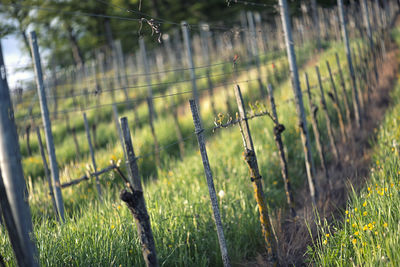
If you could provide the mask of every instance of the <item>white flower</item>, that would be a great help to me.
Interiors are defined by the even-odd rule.
[[[218,194],[219,197],[222,198],[225,196],[225,192],[222,190],[220,190]]]
[[[185,205],[189,204],[188,203],[188,200],[186,200],[182,203]]]

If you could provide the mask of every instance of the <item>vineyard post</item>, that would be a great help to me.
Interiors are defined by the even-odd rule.
[[[96,67],[96,60],[93,60],[91,66],[92,71],[93,79],[95,83],[94,87],[95,87],[94,93],[96,96],[96,105],[100,105],[100,98],[101,88],[98,79]]]
[[[114,120],[115,124],[119,137],[120,142],[122,146],[124,157],[126,160],[126,152],[123,140],[123,136],[118,119],[119,117],[117,107],[115,103],[113,103],[112,106]]]
[[[77,139],[76,130],[74,126],[73,128],[72,126],[71,131],[73,138],[74,143],[76,152],[76,157],[78,160],[79,162],[80,156],[80,151],[79,144]]]
[[[320,160],[321,167],[327,179],[329,179],[329,174],[323,149],[320,131],[319,132],[317,114],[318,110],[318,106],[313,102],[309,82],[308,75],[309,74],[305,73],[305,78],[307,93],[308,98],[310,107],[311,119],[311,121],[315,138],[317,148]]]
[[[90,133],[90,129],[86,114],[87,113],[83,113],[84,122],[86,134],[88,141],[91,157],[93,168],[95,175],[96,186],[99,198],[101,201],[103,200],[101,188],[99,178],[97,174],[97,167],[95,157],[95,153],[94,151]]]
[[[57,207],[58,213],[61,217],[61,221],[64,222],[64,207],[59,178],[59,172],[56,157],[54,144],[53,137],[51,129],[51,122],[49,117],[49,113],[47,105],[47,101],[44,88],[41,63],[39,51],[37,41],[36,34],[33,30],[30,34],[30,44],[33,58],[35,62],[34,67],[38,92],[39,97],[45,135],[47,148],[50,162],[50,166],[53,182],[53,189],[55,196]]]
[[[147,54],[146,49],[145,42],[143,37],[140,37],[139,40],[140,51],[142,63],[143,64],[146,78],[147,88],[148,91],[147,96],[151,100],[148,103],[149,114],[156,116],[154,108],[153,99],[153,94],[152,90],[151,79],[148,61],[147,58]]]
[[[320,73],[319,68],[317,65],[315,68],[318,80],[319,88],[320,89],[321,105],[325,116],[325,120],[328,134],[333,155],[337,163],[339,163],[339,155],[334,136],[332,126],[331,120],[328,112],[327,105],[325,98],[324,88],[323,87]]]
[[[10,240],[15,252],[17,261],[20,266],[38,266],[38,255],[33,238],[34,236],[30,209],[28,202],[28,194],[22,168],[20,150],[15,123],[14,113],[10,96],[10,92],[7,81],[7,75],[4,63],[1,41],[0,42],[0,191],[0,206],[3,217],[9,234]]]
[[[364,17],[364,21],[367,33],[367,35],[369,40],[369,44],[373,58],[373,62],[375,78],[375,80],[377,83],[379,79],[378,72],[376,62],[376,54],[374,48],[374,44],[371,27],[369,15],[369,9],[367,4],[367,0],[362,0],[362,8]]]
[[[56,216],[57,220],[59,219],[58,210],[57,212],[57,207],[54,195],[51,178],[50,173],[48,166],[44,149],[42,141],[39,127],[36,127],[36,131],[38,142],[40,152],[43,164],[45,175],[46,178],[48,183],[49,189],[49,194],[52,200],[53,207],[55,216]]]
[[[343,143],[346,142],[347,138],[344,123],[342,113],[340,106],[339,98],[337,93],[337,89],[335,83],[330,66],[329,62],[327,60],[326,63],[329,75],[331,85],[333,92],[333,94],[332,95],[329,91],[328,94],[331,98],[333,103],[333,105],[337,113],[339,123],[341,134],[342,139]]]
[[[252,54],[253,59],[255,59],[256,66],[258,71],[258,77],[261,78],[260,64],[259,53],[257,44],[256,39],[257,41],[257,33],[255,27],[253,16],[253,12],[249,11],[247,11],[247,18],[250,34],[250,42]]]
[[[214,98],[214,86],[211,79],[210,75],[210,71],[208,70],[207,69],[206,76],[207,74],[207,79],[209,94],[209,98],[211,102],[211,106],[213,113],[214,116],[217,116],[218,112],[216,110]]]
[[[277,258],[277,249],[271,225],[262,185],[262,177],[260,174],[256,155],[250,130],[247,119],[246,111],[244,105],[242,96],[239,85],[234,86],[235,95],[238,107],[240,124],[239,124],[244,146],[244,158],[249,167],[250,173],[250,178],[253,186],[258,209],[260,214],[260,221],[263,235],[269,259],[272,262],[276,262]]]
[[[280,9],[282,22],[284,30],[285,36],[285,40],[287,52],[289,63],[290,72],[291,76],[292,88],[294,92],[297,112],[298,117],[305,160],[309,189],[312,202],[316,205],[316,198],[318,197],[318,193],[315,187],[315,183],[314,178],[315,174],[314,165],[311,153],[311,147],[304,106],[300,85],[295,53],[290,21],[289,16],[287,4],[287,0],[279,0]]]
[[[264,85],[261,79],[261,74],[257,79],[259,85],[260,95],[261,98],[264,99],[266,98],[266,94]]]
[[[54,107],[54,111],[53,109],[55,119],[57,119],[58,112],[58,103],[57,90],[58,82],[57,77],[57,73],[54,66],[52,66],[51,70],[52,74],[53,86],[53,95]],[[53,64],[55,63],[53,62],[52,62]]]
[[[291,185],[288,174],[288,167],[281,135],[285,129],[284,125],[280,124],[279,122],[275,104],[272,85],[268,83],[268,89],[269,99],[271,106],[272,113],[274,125],[274,137],[279,153],[281,169],[282,176],[286,195],[287,203],[291,211],[292,218],[296,216],[296,212],[294,208],[293,191],[292,193]]]
[[[135,220],[138,234],[141,243],[142,253],[147,267],[158,266],[158,263],[154,239],[151,227],[150,217],[147,210],[142,187],[137,160],[133,147],[127,118],[123,116],[120,121],[124,139],[124,144],[127,154],[126,163],[130,180],[131,181],[128,186],[132,192],[125,190],[125,189],[121,191],[120,196],[121,200],[125,202],[132,214]]]
[[[357,41],[357,45],[358,57],[360,62],[359,66],[361,79],[363,80],[366,87],[367,87],[367,91],[363,93],[367,95],[367,103],[371,102],[370,101],[371,84],[372,82],[369,75],[368,74],[369,68],[368,63],[369,57],[368,59],[368,54],[366,55],[363,54],[359,43]],[[360,83],[360,88],[361,86],[361,81]],[[355,52],[355,56],[357,56],[356,54]]]
[[[184,140],[183,139],[181,130],[179,125],[178,112],[178,110],[174,99],[172,96],[171,101],[174,125],[178,141],[179,150],[180,154],[180,157],[182,160],[185,154]]]
[[[342,35],[344,40],[345,46],[348,65],[351,79],[352,92],[353,102],[354,114],[356,122],[357,128],[360,128],[362,124],[361,112],[360,107],[359,98],[354,70],[353,64],[351,56],[351,53],[349,41],[347,30],[347,24],[343,6],[343,0],[337,0],[339,14],[340,22],[342,30]]]
[[[160,151],[158,142],[157,137],[155,131],[153,120],[154,116],[152,113],[153,110],[150,107],[152,99],[151,100],[149,96],[147,99],[147,105],[148,103],[150,113],[149,114],[149,121],[151,132],[153,138],[154,144],[154,148],[155,156],[156,166],[160,167],[161,166],[160,157]]]
[[[318,48],[320,51],[322,47],[321,43],[321,39],[320,34],[321,36],[320,29],[319,20],[318,16],[318,12],[316,0],[311,0],[311,4],[312,16],[315,29],[316,33],[317,43]]]
[[[195,133],[196,133],[203,164],[204,169],[208,187],[213,213],[213,215],[217,230],[217,234],[223,262],[224,266],[227,267],[231,266],[230,263],[229,257],[222,224],[218,203],[217,197],[214,184],[213,177],[209,162],[204,137],[204,132],[198,110],[195,100],[190,100],[190,106],[195,127]]]
[[[189,33],[189,28],[188,30],[189,25],[185,21],[181,21],[181,25],[185,47],[188,66],[190,70],[190,76],[192,85],[193,97],[194,98],[199,109],[200,110],[201,110],[200,106],[199,97],[197,90],[196,78],[194,62],[193,61],[191,45]]]
[[[31,124],[28,124],[25,129],[26,131],[26,140],[27,148],[28,156],[31,156],[32,154],[30,144],[30,136]]]
[[[349,105],[349,101],[348,96],[346,90],[345,82],[341,66],[339,57],[337,52],[335,53],[336,61],[339,73],[340,82],[342,90],[343,97],[345,109],[346,117],[348,125],[349,124],[351,123],[351,113]]]

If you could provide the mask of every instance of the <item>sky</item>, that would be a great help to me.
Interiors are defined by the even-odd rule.
[[[7,71],[7,78],[10,89],[13,90],[18,84],[19,86],[21,80],[28,80],[34,77],[33,71],[23,71],[17,69],[24,66],[32,64],[31,59],[28,53],[22,48],[23,44],[21,40],[14,35],[8,35],[1,39],[2,49],[3,54]]]

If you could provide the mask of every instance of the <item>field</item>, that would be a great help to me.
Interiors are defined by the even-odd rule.
[[[65,82],[57,86],[55,92],[60,97],[57,108],[61,112],[51,114],[53,132],[61,183],[67,183],[93,170],[82,114],[86,112],[94,136],[95,156],[98,170],[122,159],[121,170],[127,174],[123,151],[115,124],[110,98],[115,103],[120,117],[128,118],[154,237],[160,266],[223,266],[201,158],[198,148],[188,101],[192,95],[189,68],[167,73],[162,77],[152,77],[155,117],[153,123],[160,151],[160,164],[157,163],[156,148],[150,124],[145,79],[139,75],[127,97],[121,90],[109,90],[97,95],[71,97],[66,94],[73,88],[78,95],[86,85],[105,77],[97,73],[76,83]],[[315,222],[305,218],[310,214],[302,211],[312,206],[309,196],[304,156],[287,59],[284,50],[269,51],[254,58],[239,58],[235,71],[231,60],[237,52],[212,62],[208,68],[196,68],[197,83],[209,159],[214,179],[228,251],[233,266],[256,265],[256,259],[265,257],[265,247],[249,171],[243,158],[243,143],[239,127],[235,125],[226,129],[213,130],[216,121],[226,122],[237,114],[233,88],[239,84],[249,113],[270,110],[266,85],[272,84],[280,122],[286,127],[282,135],[288,165],[288,175],[293,189],[297,218],[290,218],[282,177],[279,154],[274,139],[274,124],[269,116],[256,117],[249,122],[262,180],[265,197],[274,230],[278,233],[287,221],[299,221],[304,225]],[[65,223],[59,223],[55,217],[36,136],[30,138],[29,149],[24,131],[28,122],[40,126],[40,108],[33,91],[28,91],[14,108],[19,137],[23,169],[27,182],[36,243],[40,257],[40,264],[44,266],[144,266],[140,242],[132,215],[120,197],[120,191],[126,186],[116,171],[100,175],[103,200],[98,195],[94,178],[62,190],[65,209]],[[310,230],[307,254],[303,257],[306,247],[295,248],[286,240],[278,240],[279,260],[284,264],[347,265],[350,259],[356,264],[384,265],[399,262],[398,244],[396,236],[398,216],[392,212],[400,202],[396,190],[399,185],[398,154],[400,150],[396,140],[399,136],[398,121],[400,85],[392,91],[392,106],[372,143],[376,165],[371,169],[370,180],[364,185],[354,190],[347,208],[335,220],[317,221],[318,231]],[[328,108],[328,116],[332,122],[335,140],[340,147],[347,146],[341,141],[340,118],[331,97],[332,85],[326,63],[330,63],[333,81],[339,93],[339,109],[344,121],[348,138],[353,134],[355,124],[344,116],[344,98],[353,107],[351,79],[343,42],[334,38],[323,41],[321,51],[316,41],[311,38],[295,48],[307,118],[310,122],[312,113],[306,93],[305,72],[309,77],[313,101],[319,106],[321,98],[315,68],[319,67]],[[368,109],[369,86],[373,79],[373,52],[378,54],[377,64],[380,69],[384,63],[382,44],[377,45],[372,52],[365,36],[358,36],[353,28],[350,45],[353,50],[355,69],[362,99]],[[324,114],[321,107],[317,114],[318,126],[329,171],[334,178],[338,163],[329,146],[330,139]],[[320,168],[321,164],[313,128],[309,122],[311,153],[317,170],[316,183],[320,194],[325,195],[330,190],[325,187],[329,182]],[[17,265],[4,227],[0,226],[0,253],[9,267]],[[341,62],[346,96],[343,95],[336,54]],[[390,49],[388,36],[376,32],[376,40],[385,36],[384,43]],[[112,80],[116,73],[111,69],[104,74],[107,80]],[[80,153],[75,147],[71,128],[75,129]],[[396,27],[391,36],[399,43],[400,31]],[[213,96],[210,96],[207,71],[213,84]],[[183,140],[178,140],[175,115]],[[54,101],[49,96],[50,110],[56,110]],[[296,257],[286,257],[293,250]],[[184,156],[180,148],[180,144],[184,144]],[[262,90],[257,78],[261,78]],[[32,115],[26,113],[31,107]]]

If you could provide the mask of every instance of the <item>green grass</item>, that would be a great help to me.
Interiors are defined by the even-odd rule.
[[[54,221],[46,184],[34,175],[28,181],[35,234],[42,264],[52,266],[89,266],[106,265],[139,266],[143,265],[139,242],[132,216],[117,195],[124,185],[116,175],[111,173],[100,176],[106,201],[99,203],[93,181],[88,182],[63,190],[66,212],[66,223],[60,226]],[[179,117],[184,136],[193,136],[186,144],[188,154],[182,161],[170,156],[177,148],[163,150],[163,168],[155,168],[152,155],[139,159],[140,171],[148,176],[144,184],[145,197],[150,216],[160,264],[167,266],[218,266],[222,265],[201,159],[196,146],[191,115],[188,111]],[[217,191],[222,191],[226,194],[218,199],[230,256],[233,263],[241,263],[263,251],[263,240],[258,219],[258,213],[247,168],[242,156],[243,149],[239,130],[235,127],[215,133],[206,131],[208,153]],[[264,190],[270,209],[285,208],[285,198],[279,165],[279,160],[273,137],[273,124],[267,116],[249,121],[264,185]],[[281,103],[293,97],[289,80],[283,79],[274,83],[280,121],[286,128],[283,138],[290,166],[289,175],[295,189],[303,186],[305,179],[304,161],[293,102]],[[56,152],[62,164],[60,179],[64,182],[82,175],[86,169],[87,155],[82,161],[75,163],[68,157],[74,153],[71,139],[61,125],[54,127],[55,135],[64,133],[64,137],[59,137]],[[106,121],[99,127],[98,134],[104,136],[103,146],[96,151],[97,166],[106,166],[112,157],[121,158],[122,152],[117,140],[112,121]],[[138,156],[152,153],[152,141],[148,125],[132,130],[134,147]],[[161,144],[167,144],[174,140],[174,131],[170,124],[171,119],[161,117],[154,123]],[[331,43],[319,57],[322,77],[326,77],[325,60],[334,61],[334,53],[338,52],[343,63],[345,58],[341,44]],[[260,99],[257,82],[240,84],[247,103],[257,100],[266,103],[266,99]],[[0,227],[0,253],[13,266],[13,254],[4,230]],[[40,158],[36,156],[24,158],[24,169],[33,173],[41,165]],[[209,108],[204,108],[201,113],[207,129],[213,126],[213,115]],[[215,97],[218,109],[225,112],[225,95],[227,91],[219,90]],[[298,54],[299,66],[303,65],[314,50],[312,46]],[[84,134],[81,130],[78,136],[82,145],[83,154],[88,155]],[[317,84],[312,66],[307,66],[311,84]],[[131,126],[133,122],[133,112],[121,109],[121,115],[127,115]],[[78,116],[70,119],[79,126],[82,119]],[[327,141],[326,132],[322,131],[324,141]],[[254,76],[255,72],[253,67],[249,75]],[[348,88],[348,74],[344,68]],[[334,73],[337,64],[331,64]],[[209,107],[208,99],[202,105]],[[187,101],[188,95],[180,101]],[[325,90],[330,88],[326,82]],[[92,121],[95,116],[88,116]]]
[[[373,143],[374,150],[373,161],[367,182],[359,193],[353,189],[346,209],[342,211],[342,218],[330,224],[325,221],[319,222],[319,230],[317,240],[308,250],[309,261],[318,266],[398,266],[400,259],[400,249],[399,228],[400,216],[398,212],[400,205],[400,161],[399,157],[400,121],[400,85],[399,81],[391,94],[392,104],[376,134],[376,139]],[[399,45],[400,42],[400,33],[398,28],[393,35]]]

